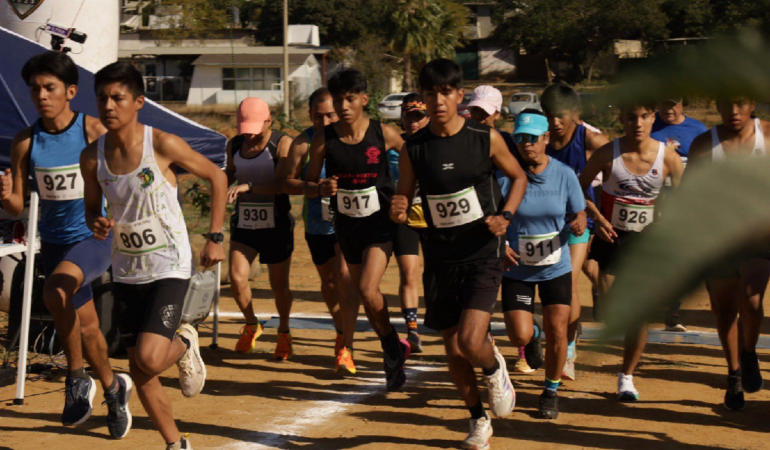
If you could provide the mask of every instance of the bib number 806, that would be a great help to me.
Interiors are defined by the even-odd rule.
[[[153,233],[153,229],[145,229],[140,235],[138,232],[120,233],[120,237],[125,248],[128,249],[135,249],[140,250],[146,246],[151,246],[157,243],[157,239]]]
[[[470,212],[471,208],[470,202],[466,198],[462,198],[458,201],[441,202],[436,203],[436,209],[440,218],[457,217]]]

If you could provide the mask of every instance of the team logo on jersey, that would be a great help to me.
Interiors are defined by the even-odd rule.
[[[454,163],[444,163],[446,164],[442,164],[442,170],[453,170],[454,168]]]
[[[657,176],[658,174],[658,170],[656,169],[652,169],[651,173],[653,176]]]
[[[365,153],[368,159],[367,162],[369,164],[379,164],[380,162],[380,156],[381,152],[378,148],[373,146],[368,148]]]
[[[666,146],[668,147],[672,150],[677,152],[679,151],[681,147],[681,143],[678,139],[669,137],[670,138],[666,138]]]
[[[42,4],[44,0],[8,0],[8,2],[17,16],[22,20],[29,16],[31,14]]]
[[[139,178],[141,184],[140,185],[141,188],[144,189],[152,185],[154,181],[154,172],[148,167],[143,169],[140,173],[137,174],[137,178]]]

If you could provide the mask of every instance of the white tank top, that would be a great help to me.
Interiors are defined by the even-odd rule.
[[[755,133],[755,141],[750,157],[767,157],[767,152],[765,146],[765,142],[760,119],[756,118],[754,119]],[[716,127],[711,128],[712,146],[712,161],[723,161],[727,159],[727,156],[719,139]]]
[[[104,135],[98,139],[98,157],[97,176],[107,203],[108,216],[116,221],[113,240],[112,263],[114,280],[118,282],[132,284],[141,284],[168,278],[189,279],[192,271],[192,255],[185,221],[177,195],[178,189],[167,180],[157,165],[154,151],[152,126],[144,126],[143,153],[139,166],[129,174],[115,175],[109,169],[105,158]]]

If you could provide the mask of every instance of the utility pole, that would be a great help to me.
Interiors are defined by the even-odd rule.
[[[288,31],[288,0],[283,0],[283,40],[284,46],[283,77],[283,82],[284,90],[283,88],[284,100],[284,115],[288,121],[290,118],[290,101],[291,101],[289,85],[289,61],[288,44],[289,40]]]

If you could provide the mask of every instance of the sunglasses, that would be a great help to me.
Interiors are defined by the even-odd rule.
[[[530,134],[522,133],[521,134],[517,134],[513,136],[513,139],[514,143],[518,144],[525,143],[535,143],[539,141],[540,136]]]

